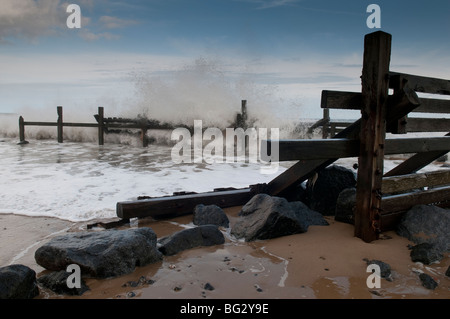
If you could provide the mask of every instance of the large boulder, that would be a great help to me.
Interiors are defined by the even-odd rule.
[[[231,234],[238,238],[243,238],[247,241],[252,241],[260,239],[267,239],[294,234],[306,232],[308,227],[307,222],[299,218],[287,200],[280,197],[273,197],[266,194],[257,194],[247,204],[243,206],[239,214],[239,218],[231,230]]]
[[[70,288],[67,281],[72,274],[63,270],[55,272],[51,272],[42,276],[37,279],[38,282],[41,286],[51,290],[56,293],[62,295],[81,295],[89,289],[89,288],[81,278],[80,283],[80,288],[76,287]]]
[[[450,250],[450,210],[431,205],[418,205],[413,207],[407,212],[403,216],[397,228],[397,233],[402,236],[410,240],[416,244],[427,243],[432,244],[434,249],[439,252],[445,252]]]
[[[0,268],[0,299],[31,299],[39,295],[39,289],[37,285],[36,276],[35,271],[24,265],[14,264],[16,265],[11,265]]]
[[[88,231],[71,233],[53,238],[49,242],[38,248],[35,254],[35,259],[38,264],[47,269],[56,271],[61,270],[66,270],[67,266],[71,264],[76,264],[80,266],[82,275],[100,278],[114,277],[133,272],[136,266],[143,266],[147,264],[156,262],[162,260],[162,254],[156,249],[156,235],[152,229],[147,227],[123,230]]]
[[[225,239],[222,233],[216,225],[203,225],[193,228],[185,229],[163,238],[158,241],[159,246],[159,250],[162,254],[170,256],[184,250],[202,246],[210,246],[224,244]]]
[[[226,214],[221,208],[216,205],[206,205],[200,204],[195,207],[193,215],[193,224],[198,225],[214,225],[221,226],[227,228],[229,227],[229,220]]]
[[[309,208],[307,205],[300,201],[296,201],[294,202],[289,202],[290,206],[293,210],[297,219],[299,220],[302,225],[306,225],[306,229],[307,228],[312,225],[326,226],[330,224],[324,219],[323,215]]]
[[[335,220],[338,221],[350,224],[354,224],[354,220],[356,200],[356,188],[347,188],[342,191],[338,196],[336,204],[335,216]]]
[[[307,190],[308,201],[307,203],[310,208],[326,216],[334,216],[336,209],[336,203],[339,195],[344,189],[356,187],[356,180],[355,173],[351,170],[337,165],[333,165],[318,172],[317,179],[308,183]]]

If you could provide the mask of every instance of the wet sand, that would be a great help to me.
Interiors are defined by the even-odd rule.
[[[310,226],[306,233],[249,243],[235,240],[222,228],[227,240],[223,245],[190,249],[173,256],[164,257],[163,261],[135,269],[133,273],[115,278],[101,280],[89,278],[84,279],[90,289],[81,296],[73,297],[61,296],[42,288],[37,299],[103,299],[107,298],[134,299],[202,299],[206,298],[235,299],[373,299],[450,299],[450,279],[444,275],[450,263],[449,253],[438,263],[427,266],[412,262],[409,255],[408,244],[414,244],[392,231],[383,233],[380,240],[368,244],[353,236],[353,226],[335,221],[333,217],[327,217],[330,226]],[[0,266],[19,263],[26,265],[35,270],[38,277],[48,272],[35,262],[33,252],[52,237],[71,231],[85,230],[91,222],[73,223],[52,218],[9,215],[0,215],[1,229]],[[180,230],[193,221],[189,215],[165,221],[140,220],[124,227],[151,227],[159,238]],[[389,264],[392,270],[392,282],[381,278],[381,288],[367,288],[366,281],[369,275],[365,259],[382,261]],[[435,291],[424,288],[419,279],[418,270],[431,275],[439,284]],[[226,210],[232,224],[236,221],[239,207]]]

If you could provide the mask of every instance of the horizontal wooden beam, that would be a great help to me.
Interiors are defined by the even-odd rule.
[[[450,187],[441,187],[439,188],[434,188],[429,190],[397,195],[388,196],[382,198],[381,207],[381,215],[400,211],[404,211],[408,210],[414,206],[420,204],[424,205],[441,203],[450,201]]]
[[[437,119],[439,118],[413,118],[409,117],[405,119],[406,123],[405,122],[407,132],[446,132],[450,131],[450,119],[443,118]]]
[[[336,139],[302,140],[279,140],[279,161],[309,160],[355,157],[359,156],[360,141],[355,139],[335,138]],[[434,151],[450,151],[450,137],[433,137],[429,138],[398,138],[386,139],[384,149],[385,155],[401,154],[416,153]],[[266,154],[271,154],[271,150],[272,140],[263,140],[261,143],[261,159],[268,162],[271,158],[265,158]]]
[[[435,78],[421,76],[402,73],[394,72],[390,71],[389,74],[390,78],[389,83],[389,87],[394,89],[402,87],[401,81],[407,81],[407,85],[412,89],[417,92],[436,94],[446,95],[450,95],[450,80]]]
[[[244,189],[221,191],[193,194],[162,197],[141,200],[120,202],[116,203],[116,213],[118,217],[123,219],[148,217],[152,217],[156,219],[180,216],[193,213],[195,206],[199,204],[209,205],[213,204],[223,208],[243,205],[249,201],[254,194],[251,188]]]
[[[399,165],[392,169],[384,175],[385,177],[403,175],[414,173],[423,168],[437,159],[447,154],[448,150],[441,151],[437,150],[438,151],[432,151],[421,153],[416,154],[403,162]],[[448,133],[444,136],[450,136],[450,133]]]
[[[388,177],[383,178],[382,189],[383,194],[406,191],[414,189],[419,189],[425,187],[432,187],[446,185],[450,185],[450,170],[440,170],[418,174],[409,174],[400,176],[396,176]]]

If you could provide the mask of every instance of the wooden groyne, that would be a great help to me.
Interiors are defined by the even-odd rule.
[[[349,123],[339,132],[324,136],[332,139],[310,140],[279,140],[279,161],[290,161],[294,160],[298,162],[268,183],[250,186],[244,189],[231,191],[227,190],[200,194],[178,195],[117,203],[117,215],[121,218],[127,218],[152,216],[159,217],[192,213],[194,203],[216,204],[221,207],[244,205],[253,194],[261,193],[283,197],[300,184],[340,158],[351,157],[358,157],[357,188],[354,231],[356,236],[367,242],[375,241],[382,231],[393,229],[403,213],[415,205],[420,204],[450,205],[450,180],[448,170],[429,174],[416,174],[416,172],[450,151],[450,133],[440,137],[404,138],[386,139],[386,132],[399,134],[418,129],[430,132],[441,131],[450,132],[450,120],[411,120],[408,116],[412,111],[450,113],[450,100],[419,98],[416,92],[421,92],[439,95],[450,95],[450,80],[432,78],[394,72],[390,71],[391,42],[392,35],[380,31],[364,36],[364,57],[362,69],[362,92],[347,92],[323,91],[321,105],[324,110],[324,118],[314,126],[326,126],[330,124],[329,109],[355,109],[361,111],[361,118],[353,123]],[[384,172],[384,155],[404,153],[416,154],[388,172]],[[261,146],[263,154],[270,154],[271,141],[265,141]],[[389,94],[389,89],[393,89],[393,94]]]

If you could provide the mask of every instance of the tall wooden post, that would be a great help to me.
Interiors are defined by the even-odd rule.
[[[355,213],[355,235],[367,243],[377,239],[380,231],[381,188],[384,165],[384,150],[386,127],[386,109],[389,85],[388,75],[389,71],[392,35],[379,31],[365,36],[364,45],[364,57],[362,75],[362,93],[363,103],[361,113],[360,152],[358,167],[356,202]]]
[[[63,111],[62,106],[58,106],[57,109],[58,118],[57,121],[57,135],[58,143],[63,143]]]
[[[25,130],[24,119],[21,115],[19,118],[19,133],[20,141],[21,143],[25,142]]]
[[[104,145],[104,108],[102,107],[98,107],[98,141],[99,145]]]

